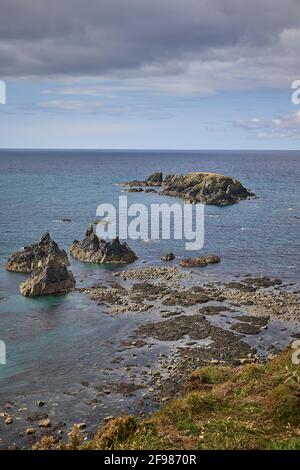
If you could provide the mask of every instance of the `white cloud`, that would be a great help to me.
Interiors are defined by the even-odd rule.
[[[239,120],[234,122],[235,126],[246,130],[252,133],[255,133],[258,138],[267,138],[271,137],[278,138],[300,138],[300,109],[298,111],[292,114],[271,119],[253,118],[246,120]]]

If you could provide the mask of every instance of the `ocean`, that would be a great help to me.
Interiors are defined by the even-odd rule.
[[[64,296],[29,299],[19,295],[18,286],[27,276],[7,272],[4,267],[7,259],[11,253],[40,239],[42,233],[47,229],[60,246],[67,250],[74,239],[82,239],[88,224],[96,219],[96,207],[103,202],[116,204],[122,192],[119,182],[136,179],[142,180],[154,171],[161,171],[165,174],[198,171],[216,172],[236,177],[258,197],[229,207],[205,206],[205,241],[202,254],[218,254],[222,260],[220,264],[208,266],[199,272],[201,280],[223,281],[242,274],[278,276],[285,282],[299,284],[300,264],[300,151],[123,151],[55,150],[51,151],[29,150],[0,150],[0,205],[1,209],[0,230],[0,340],[5,341],[7,349],[7,364],[0,367],[0,402],[12,400],[21,405],[39,399],[46,399],[52,406],[50,414],[63,418],[67,415],[86,420],[87,410],[81,401],[88,402],[88,392],[84,386],[78,387],[81,382],[105,383],[108,379],[126,380],[126,370],[112,366],[111,359],[118,353],[121,341],[125,340],[137,326],[150,318],[146,315],[110,316],[84,295],[77,292]],[[178,257],[188,256],[182,241],[135,241],[128,241],[139,257],[134,266],[161,264],[160,256],[171,251]],[[80,286],[89,285],[100,279],[110,279],[115,270],[121,268],[84,264],[71,259],[71,268]],[[100,407],[88,412],[99,418],[107,414],[122,412],[126,403],[126,410],[133,411],[139,409],[136,400],[124,399],[117,394],[103,400]],[[129,203],[140,202],[145,204],[181,201],[149,193],[128,193]],[[141,364],[151,362],[151,356],[154,352],[149,350],[140,360]],[[155,350],[155,354],[164,348],[161,344]]]

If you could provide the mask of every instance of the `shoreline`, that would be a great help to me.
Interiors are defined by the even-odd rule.
[[[91,391],[95,384],[82,381],[82,398],[74,396],[75,402],[85,400],[84,395],[90,395],[91,410],[104,400],[112,402],[128,398],[136,405],[134,409],[130,404],[127,410],[137,415],[154,411],[162,404],[179,395],[183,384],[193,370],[202,366],[238,365],[264,362],[289,344],[292,337],[300,333],[300,319],[290,322],[293,311],[299,311],[299,291],[297,286],[285,285],[279,280],[267,278],[244,277],[228,283],[199,282],[199,276],[194,275],[195,271],[165,265],[143,267],[115,272],[109,282],[90,287],[76,288],[77,294],[92,299],[95,309],[114,320],[136,318],[137,322],[127,337],[122,339],[111,359],[111,365],[106,371],[107,381],[97,386],[97,400],[93,403]],[[14,405],[5,410],[1,399],[1,411],[10,414],[15,422],[5,426],[4,432],[22,433],[10,441],[23,448],[29,448],[44,435],[54,436],[58,440],[65,440],[76,418],[69,416],[57,422],[55,407],[49,415],[48,395],[45,406],[39,408],[34,404],[19,407],[16,414]],[[90,416],[83,431],[89,439],[101,423],[99,414],[95,413],[94,421]],[[50,427],[40,427],[38,423],[43,419],[50,419]],[[27,435],[25,430],[32,426],[36,432],[32,435]],[[116,376],[118,369],[123,370],[123,379]],[[30,407],[31,415],[31,421],[26,418]],[[103,424],[110,414],[102,415]],[[41,392],[38,397],[43,401],[44,397]],[[270,313],[272,308],[276,315]],[[116,407],[116,415],[120,409]]]

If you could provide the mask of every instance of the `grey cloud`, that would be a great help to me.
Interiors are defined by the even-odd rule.
[[[298,0],[252,0],[248,3],[236,0],[33,0],[1,0],[0,33],[0,77],[43,76],[120,76],[134,74],[181,75],[189,64],[196,62],[203,64],[218,62],[233,63],[244,58],[261,70],[265,70],[264,60],[270,60],[270,51],[273,55],[269,69],[276,72],[278,59],[287,55],[296,56],[289,44],[295,36],[288,31],[298,31],[300,23],[300,12]],[[295,64],[291,61],[290,70],[294,70]],[[211,78],[216,69],[211,66]],[[201,79],[201,69],[197,74]]]

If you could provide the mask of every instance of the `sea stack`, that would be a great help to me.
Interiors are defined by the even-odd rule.
[[[85,237],[82,241],[75,240],[71,246],[70,251],[71,255],[77,260],[88,263],[105,264],[126,264],[134,262],[137,258],[136,254],[130,248],[125,242],[121,243],[118,237],[109,242],[97,236],[94,232],[93,225],[89,224],[86,232]]]
[[[31,276],[24,282],[20,286],[20,291],[22,295],[30,297],[55,294],[62,294],[67,292],[75,286],[75,280],[72,272],[68,270],[65,263],[57,256],[50,254],[47,258],[36,262],[35,263]]]
[[[69,262],[68,257],[65,251],[60,249],[57,243],[53,240],[51,238],[48,231],[42,235],[40,242],[34,244],[29,246],[24,247],[24,249],[15,253],[11,255],[7,262],[6,267],[7,270],[12,272],[27,273],[31,273],[33,270],[36,263],[47,258],[50,254],[51,255],[58,259],[67,266],[69,266]]]

